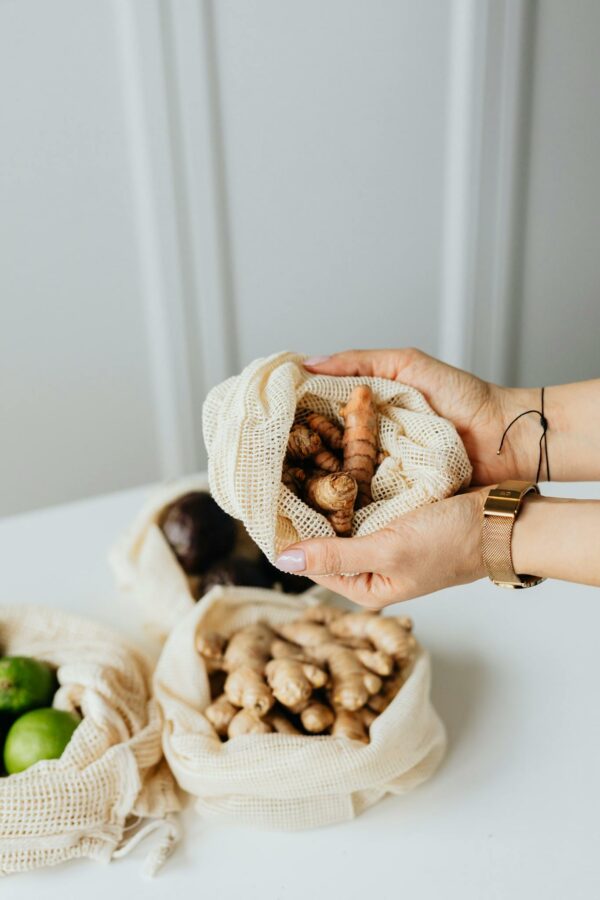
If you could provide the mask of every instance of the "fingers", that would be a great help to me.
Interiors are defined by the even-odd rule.
[[[373,350],[351,350],[338,353],[328,357],[313,357],[306,360],[304,364],[307,369],[318,373],[336,375],[357,375],[381,377],[399,381],[401,377],[405,378],[426,360],[433,362],[432,358],[414,348],[403,349]]]
[[[284,571],[311,576],[348,574],[370,572],[383,572],[389,564],[380,532],[373,535],[351,538],[320,538],[308,540],[287,548],[276,560],[276,566]]]

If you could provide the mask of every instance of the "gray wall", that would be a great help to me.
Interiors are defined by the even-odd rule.
[[[599,375],[600,291],[600,216],[599,5],[593,0],[420,0],[102,0],[5,0],[0,6],[0,405],[0,515],[109,491],[191,471],[205,463],[200,426],[201,401],[209,387],[254,358],[286,347],[317,354],[350,346],[414,345],[506,383],[549,383]]]

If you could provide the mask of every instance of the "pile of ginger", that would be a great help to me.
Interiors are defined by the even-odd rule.
[[[340,415],[344,421],[344,428],[319,413],[308,413],[303,424],[295,424],[290,432],[282,475],[283,484],[313,508],[325,516],[338,536],[350,536],[354,511],[372,503],[371,482],[376,468],[388,454],[378,448],[377,409],[371,389],[364,384],[354,388],[347,403],[340,408]]]
[[[212,702],[203,712],[223,741],[243,734],[276,732],[292,735],[330,734],[368,743],[370,725],[389,705],[408,676],[416,651],[416,642],[412,632],[412,621],[407,617],[384,617],[373,611],[347,612],[333,606],[317,605],[306,608],[299,619],[274,629],[262,623],[241,628],[228,639],[216,632],[198,633],[195,644],[209,671]]]

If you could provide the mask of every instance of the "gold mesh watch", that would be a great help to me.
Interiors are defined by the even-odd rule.
[[[531,493],[540,493],[536,484],[528,482],[508,480],[491,489],[485,502],[483,510],[482,541],[482,557],[490,580],[498,586],[509,588],[527,588],[538,584],[545,579],[531,575],[515,573],[512,560],[511,545],[513,527],[524,498]]]

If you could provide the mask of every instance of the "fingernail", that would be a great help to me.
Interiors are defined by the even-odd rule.
[[[308,358],[303,362],[304,366],[316,366],[320,364],[325,362],[330,359],[330,356],[313,356]]]
[[[306,561],[305,552],[300,549],[291,550],[285,551],[276,559],[275,563],[276,567],[283,571],[292,573],[304,571],[306,567]]]

